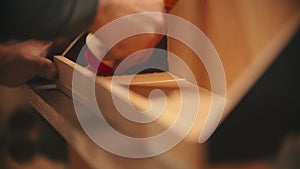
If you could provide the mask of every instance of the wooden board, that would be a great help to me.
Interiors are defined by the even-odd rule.
[[[186,19],[198,27],[211,40],[219,55],[224,67],[227,81],[227,103],[224,117],[228,114],[247,92],[251,87],[272,63],[278,54],[285,46],[285,45],[297,30],[300,22],[300,4],[298,0],[228,0],[224,1],[206,0],[180,0],[171,13],[182,18]],[[196,76],[198,85],[206,89],[210,89],[210,84],[206,69],[203,64],[188,47],[173,39],[169,39],[168,47],[170,51],[182,58],[191,68]],[[178,69],[178,65],[170,64],[170,71]],[[183,77],[186,75],[178,73],[178,77]],[[187,30],[187,36],[194,36],[189,34]]]
[[[205,149],[204,145],[200,146],[197,143],[193,144],[184,141],[169,152],[153,158],[135,159],[125,158],[114,155],[102,149],[91,140],[82,129],[78,121],[73,105],[72,98],[66,95],[59,90],[55,89],[49,90],[38,90],[39,86],[39,81],[29,86],[25,86],[23,90],[27,100],[31,104],[66,140],[89,166],[94,169],[111,168],[119,169],[120,168],[124,169],[145,168],[169,169],[194,168],[196,169],[204,165],[205,160],[203,156]],[[87,110],[87,116],[89,113]]]

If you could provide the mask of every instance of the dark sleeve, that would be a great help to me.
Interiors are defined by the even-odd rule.
[[[31,38],[42,39],[51,39],[60,36],[74,37],[74,36],[82,31],[92,22],[96,12],[97,8],[98,0],[2,0],[0,7],[1,18],[0,35],[0,40],[4,41],[11,39],[27,39]]]

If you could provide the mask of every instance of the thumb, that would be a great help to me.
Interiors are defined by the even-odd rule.
[[[40,57],[39,57],[36,62],[37,64],[37,68],[36,66],[37,70],[36,71],[37,75],[43,78],[50,80],[54,80],[57,76],[57,69],[54,63],[50,60],[46,58]]]
[[[46,58],[53,44],[53,42],[49,42],[47,43],[40,43],[38,57],[36,58],[36,62],[37,66],[36,67],[36,71],[37,75],[38,75],[43,78],[50,80],[54,80],[56,78],[57,74],[57,70],[55,64],[50,60]]]

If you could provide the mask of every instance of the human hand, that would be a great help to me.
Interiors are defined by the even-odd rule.
[[[11,45],[0,45],[0,84],[11,86],[16,86],[21,85],[25,83],[36,75],[49,80],[53,80],[56,77],[57,71],[56,67],[52,61],[46,58],[51,46],[52,46],[52,42],[46,41],[29,40],[23,42]]]
[[[88,29],[89,32],[93,33],[95,32],[103,26],[111,22],[124,16],[137,13],[150,12],[165,12],[165,8],[163,0],[142,0],[144,1],[138,0],[100,0],[99,3],[98,7],[98,11],[95,17],[93,22]],[[159,26],[161,25],[161,21],[157,20],[157,25],[154,26]],[[132,26],[136,26],[138,25],[134,25]]]
[[[96,32],[100,28],[106,24],[114,20],[130,14],[146,12],[165,12],[163,0],[105,0],[101,0],[99,5],[99,12],[96,16],[94,22],[89,30],[92,32]],[[103,59],[104,61],[109,60],[113,60],[116,64],[123,60],[127,56],[135,52],[143,49],[152,48],[162,39],[162,35],[152,34],[145,34],[141,35],[137,35],[126,39],[113,46],[108,53]],[[163,15],[160,17],[150,17],[145,20],[135,20],[133,19],[128,21],[131,29],[142,30],[140,29],[154,30],[152,31],[164,29],[164,22]],[[98,38],[107,46],[113,45],[112,39],[118,36],[118,33],[126,32],[126,28],[119,28],[118,27],[119,31],[112,31],[108,34],[102,35]],[[132,61],[136,63],[147,60],[151,53],[149,53],[139,57],[135,57],[140,61]],[[114,64],[113,67],[117,67]],[[97,36],[97,33],[94,34]]]

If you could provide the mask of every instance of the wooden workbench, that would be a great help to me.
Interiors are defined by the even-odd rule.
[[[154,169],[152,168],[163,169],[170,168],[174,169],[191,168],[197,168],[203,164],[202,151],[204,151],[204,147],[200,146],[196,143],[192,147],[189,143],[188,150],[185,142],[180,144],[170,153],[166,153],[157,157],[142,159],[132,159],[120,157],[106,152],[89,139],[89,138],[82,129],[76,117],[75,111],[73,107],[73,99],[57,89],[39,89],[40,85],[48,82],[34,81],[32,83],[24,87],[23,90],[29,103],[54,127],[66,140],[70,145],[92,169],[110,168],[119,169],[128,168],[132,169],[145,168]],[[184,156],[189,158],[189,160],[185,162]],[[194,159],[194,164],[190,162]],[[196,153],[194,156],[192,152]]]

